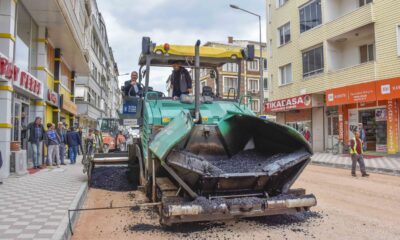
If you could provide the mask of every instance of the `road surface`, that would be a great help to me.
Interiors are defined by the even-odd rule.
[[[309,165],[296,183],[294,187],[301,187],[316,195],[318,204],[310,213],[292,216],[283,216],[245,220],[230,221],[221,223],[181,225],[167,231],[160,228],[157,214],[150,210],[140,211],[128,209],[87,211],[82,212],[75,228],[72,239],[139,239],[143,240],[168,239],[239,239],[243,240],[252,239],[400,239],[400,226],[398,222],[400,218],[400,177],[376,174],[372,174],[369,178],[351,177],[349,170],[338,169],[313,165]],[[145,202],[146,199],[140,191],[126,192],[114,192],[98,189],[90,189],[85,207],[98,207],[109,206],[111,200],[113,206],[129,205],[135,202]]]

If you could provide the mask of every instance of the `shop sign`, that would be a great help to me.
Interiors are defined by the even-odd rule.
[[[395,154],[399,151],[398,147],[399,144],[398,139],[398,121],[399,123],[398,114],[398,101],[396,100],[388,100],[387,107],[387,152],[390,154]]]
[[[36,97],[41,99],[42,87],[43,87],[41,82],[29,73],[21,70],[15,65],[11,62],[4,55],[0,54],[0,80],[13,81],[13,86],[22,89],[27,92]]]
[[[272,112],[287,111],[293,109],[298,109],[311,108],[312,106],[312,100],[311,95],[304,95],[300,96],[284,99],[269,102],[265,103],[264,107],[264,111],[267,112]]]
[[[47,91],[46,101],[51,105],[57,107],[59,107],[59,97],[58,93],[55,92],[49,89]]]
[[[377,100],[386,100],[400,98],[400,78],[391,78],[393,79],[389,79],[378,81],[376,83],[376,90]]]
[[[375,88],[375,82],[368,82],[368,83],[353,85],[348,87],[348,103],[352,103],[367,102],[376,101]]]
[[[341,88],[331,89],[326,91],[326,104],[327,106],[331,106],[347,104],[348,102],[348,91],[347,87],[343,87]]]
[[[61,108],[66,111],[74,115],[77,115],[77,105],[73,102],[69,100],[63,95],[60,96],[62,96],[61,99],[62,99],[61,104]]]
[[[355,137],[353,133],[359,131],[358,126],[359,121],[358,116],[358,109],[351,109],[349,110],[348,111],[348,133],[349,141]]]

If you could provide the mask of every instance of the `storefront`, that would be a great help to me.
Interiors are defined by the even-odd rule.
[[[400,78],[393,78],[384,80],[365,83],[333,89],[326,91],[326,105],[337,108],[338,117],[337,124],[338,140],[346,145],[354,136],[354,132],[359,131],[361,124],[366,134],[366,143],[367,151],[392,154],[396,154],[399,150],[399,110],[400,88]]]
[[[311,139],[309,140],[313,147],[314,151],[322,151],[324,147],[323,141],[322,140],[324,136],[324,123],[323,119],[324,107],[324,100],[323,95],[315,94],[308,94],[304,95],[298,96],[292,98],[282,99],[265,103],[264,110],[267,113],[276,113],[276,122],[290,126],[301,133],[307,128],[311,133]]]
[[[60,105],[60,99],[59,94],[49,89],[48,88],[45,95],[46,101],[46,111],[45,122],[48,123],[52,123],[56,124],[58,121],[57,117],[57,113],[61,110],[59,109]]]

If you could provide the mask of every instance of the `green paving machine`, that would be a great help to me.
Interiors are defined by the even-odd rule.
[[[139,114],[140,139],[129,147],[129,166],[132,178],[146,193],[151,201],[158,204],[161,224],[166,225],[185,222],[222,220],[227,219],[293,213],[306,211],[317,204],[314,194],[306,194],[304,189],[291,189],[292,185],[309,162],[313,153],[309,143],[294,129],[257,117],[250,109],[251,95],[240,95],[241,80],[225,96],[219,88],[220,82],[218,70],[226,63],[233,63],[238,65],[237,79],[241,78],[242,62],[254,60],[254,46],[250,45],[245,48],[218,48],[201,46],[198,40],[194,46],[172,45],[168,44],[157,45],[145,36],[142,41],[142,51],[139,61],[140,69],[139,80],[145,87],[135,113]],[[150,73],[151,67],[168,67],[177,62],[194,72],[194,95],[182,95],[179,100],[166,96],[162,92],[152,91],[149,86],[151,81]],[[214,74],[216,88],[204,87],[200,89],[200,69],[206,69]],[[125,114],[121,117],[129,120],[129,114]]]

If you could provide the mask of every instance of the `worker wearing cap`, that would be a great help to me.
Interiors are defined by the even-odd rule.
[[[192,79],[188,71],[183,67],[182,67],[180,63],[177,62],[172,64],[173,70],[171,75],[170,78],[173,89],[172,97],[175,99],[179,98],[182,94],[188,94],[192,92]]]
[[[350,151],[352,162],[352,167],[351,172],[352,176],[356,177],[356,168],[357,162],[358,162],[360,166],[360,170],[362,174],[362,177],[366,177],[370,175],[366,173],[365,165],[363,157],[363,143],[361,139],[360,138],[360,134],[357,130],[355,133],[354,131],[355,138],[353,138],[350,142]]]

